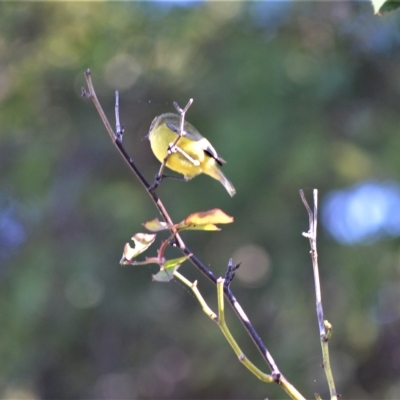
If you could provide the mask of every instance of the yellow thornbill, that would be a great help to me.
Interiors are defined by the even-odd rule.
[[[226,162],[221,158],[208,140],[201,135],[193,125],[185,121],[183,126],[184,134],[179,140],[176,145],[177,151],[170,154],[166,163],[168,168],[183,175],[186,181],[202,173],[206,174],[219,181],[224,187],[232,197],[236,192],[232,184],[225,176],[219,168],[218,163],[221,167]],[[162,163],[167,155],[169,147],[174,143],[180,131],[181,116],[171,113],[167,113],[159,116],[154,119],[150,127],[148,137],[150,141],[152,151],[158,160]]]

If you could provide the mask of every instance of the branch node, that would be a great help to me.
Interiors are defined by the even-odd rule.
[[[178,112],[180,115],[185,114],[193,102],[193,101],[192,97],[188,102],[184,109],[180,108],[180,107],[177,102],[174,101],[173,104],[175,108]]]
[[[281,384],[281,373],[273,371],[271,374],[271,375],[273,379],[276,383]]]
[[[240,267],[241,263],[235,264],[234,266],[233,262],[232,257],[230,260],[229,258],[227,269],[225,275],[225,287],[229,287],[229,286],[233,280],[235,275],[235,271]]]
[[[84,87],[81,87],[81,97],[86,98],[91,98],[93,97],[91,93],[87,91]]]

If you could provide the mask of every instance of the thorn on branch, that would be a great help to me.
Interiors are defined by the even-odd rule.
[[[323,338],[324,341],[327,342],[329,341],[332,335],[333,329],[332,325],[330,324],[328,320],[324,320],[324,324],[326,331],[326,333]]]
[[[124,127],[122,127],[121,130],[117,131],[116,134],[116,141],[122,144],[122,142],[124,131]]]
[[[281,384],[281,373],[274,372],[273,371],[271,375],[276,383]]]
[[[81,97],[86,98],[91,98],[93,97],[91,93],[87,91],[84,87],[81,87]]]

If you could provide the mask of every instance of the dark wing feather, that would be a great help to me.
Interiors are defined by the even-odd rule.
[[[201,146],[205,153],[216,160],[218,164],[222,166],[226,161],[221,157],[218,154],[214,148],[208,140],[202,136],[194,126],[189,123],[190,122],[185,121],[184,125],[185,135],[189,139],[199,142]],[[177,117],[180,122],[180,117],[175,114],[165,114],[165,123],[169,129],[178,134],[180,131],[180,125],[176,123]]]
[[[211,148],[213,149],[213,152],[211,152],[207,149],[204,149],[205,153],[206,153],[211,157],[215,159],[220,166],[221,166],[226,163],[226,161],[216,153],[215,149]]]

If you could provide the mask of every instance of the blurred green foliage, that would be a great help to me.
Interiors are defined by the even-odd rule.
[[[176,222],[193,212],[218,207],[236,218],[234,224],[224,226],[221,232],[183,232],[189,247],[218,275],[223,274],[230,256],[243,265],[231,287],[284,374],[309,399],[315,391],[327,397],[327,386],[321,366],[321,358],[308,242],[300,233],[308,229],[308,219],[297,190],[319,188],[321,202],[330,191],[370,179],[398,179],[400,171],[399,147],[400,37],[396,13],[376,18],[369,3],[328,2],[222,2],[20,3],[4,2],[0,4],[0,372],[1,398],[74,399],[196,399],[285,398],[279,387],[259,382],[238,362],[216,326],[203,314],[193,295],[179,283],[160,284],[150,282],[156,267],[119,267],[124,245],[134,233],[144,230],[140,224],[159,216],[155,208],[113,147],[91,102],[79,97],[86,69],[91,67],[95,88],[111,123],[114,119],[114,90],[120,90],[120,115],[125,128],[124,145],[150,181],[159,168],[147,141],[141,141],[155,115],[173,110],[173,100],[183,106],[193,96],[194,103],[186,116],[212,143],[228,164],[223,169],[238,191],[232,200],[218,182],[202,175],[188,183],[168,180],[157,190]],[[390,399],[400,398],[399,328],[400,270],[399,239],[393,238],[357,246],[338,244],[320,227],[318,243],[325,317],[334,325],[330,344],[333,372],[339,392],[347,398]],[[248,356],[269,373],[237,319],[228,312],[228,325]],[[215,311],[217,291],[187,262],[179,270],[190,279],[199,279],[199,289]],[[392,309],[393,319],[378,319],[380,310]]]

